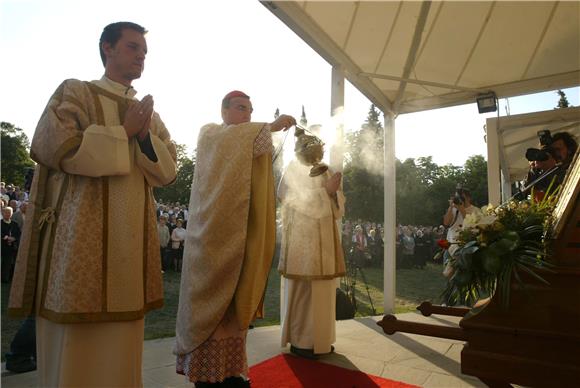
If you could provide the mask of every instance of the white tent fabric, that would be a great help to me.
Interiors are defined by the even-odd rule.
[[[493,90],[499,98],[580,85],[580,1],[534,1],[445,1],[441,2],[387,1],[264,1],[264,5],[330,63],[344,67],[347,79],[384,112],[405,113],[474,102],[476,94]]]
[[[502,143],[500,160],[505,160],[510,182],[513,182],[524,178],[529,169],[529,165],[524,157],[526,150],[531,147],[535,148],[539,147],[538,131],[548,129],[552,135],[559,132],[565,131],[572,134],[578,139],[580,139],[580,107],[563,109],[519,115],[507,117],[488,119],[488,122],[493,121]]]
[[[565,131],[573,135],[578,139],[580,135],[580,106],[563,109],[554,109],[550,111],[537,112],[506,117],[488,118],[486,122],[488,157],[488,184],[489,202],[495,204],[505,201],[511,197],[511,184],[524,178],[529,168],[525,155],[527,148],[538,148],[539,144],[538,131],[548,129],[552,135],[559,132]]]

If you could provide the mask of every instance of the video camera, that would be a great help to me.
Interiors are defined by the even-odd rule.
[[[543,130],[536,132],[539,138],[541,149],[535,148],[527,148],[525,156],[528,161],[544,161],[548,160],[550,156],[547,150],[551,145],[553,143],[553,139],[549,130]]]
[[[453,198],[453,203],[456,205],[460,205],[465,203],[465,195],[464,190],[462,186],[462,184],[458,183],[456,187],[456,191]]]

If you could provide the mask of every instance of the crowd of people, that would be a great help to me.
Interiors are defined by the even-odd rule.
[[[25,189],[10,183],[0,182],[0,196],[2,217],[1,230],[2,239],[1,248],[1,283],[10,283],[13,277],[22,231],[25,223],[28,204],[29,191]],[[36,369],[35,317],[31,315],[22,321],[16,334],[11,341],[9,353],[5,354],[7,370],[18,373],[28,372]],[[25,184],[28,189],[30,184]]]
[[[21,188],[10,183],[0,182],[0,188],[2,219],[1,270],[1,279],[2,283],[8,283],[12,279],[18,247],[28,205],[28,192]]]
[[[181,272],[181,268],[183,257],[184,244],[185,240],[188,215],[188,210],[186,205],[182,205],[178,202],[176,203],[164,204],[158,203],[156,212],[157,216],[157,228],[160,245],[160,251],[162,268],[162,272],[169,270],[177,272]]]
[[[359,219],[355,221],[347,220],[343,223],[342,236],[343,249],[348,262],[363,267],[384,267],[384,229],[382,224]],[[438,226],[408,225],[398,225],[396,231],[396,269],[425,268],[427,262],[432,260],[437,250],[437,241],[445,237],[445,228],[442,224]]]

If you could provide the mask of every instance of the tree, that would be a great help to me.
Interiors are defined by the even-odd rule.
[[[420,174],[413,158],[409,158],[402,162],[396,159],[396,191],[397,213],[397,223],[402,224],[418,224],[418,217],[423,211],[422,207],[424,203],[420,198],[424,198],[425,188],[421,183]]]
[[[432,155],[427,157],[419,157],[417,160],[417,167],[419,174],[420,179],[422,184],[427,186],[433,184],[439,177],[439,166],[432,161]]]
[[[464,183],[463,170],[461,167],[449,164],[437,167],[438,173],[437,179],[432,182],[426,189],[425,202],[420,205],[425,206],[427,215],[426,216],[428,220],[427,224],[432,225],[440,225],[442,222],[442,218],[445,211],[449,205],[448,201],[455,192],[458,183]]]
[[[3,182],[10,183],[19,186],[23,186],[27,169],[35,165],[29,155],[29,151],[30,147],[28,138],[21,128],[19,128],[12,124],[7,122],[0,122],[1,132],[1,178]]]
[[[571,106],[570,105],[568,101],[565,93],[561,90],[557,90],[557,92],[556,92],[559,96],[558,104],[557,105],[555,109],[567,108]]]
[[[463,177],[466,188],[469,188],[472,196],[472,203],[476,206],[480,206],[487,205],[489,201],[488,198],[487,169],[487,163],[482,155],[475,155],[468,158],[464,165],[463,172]]]
[[[374,104],[371,104],[365,123],[362,128],[368,128],[373,130],[378,133],[383,130],[382,124],[380,120],[380,110],[377,109]]]
[[[302,105],[302,112],[300,121],[300,125],[303,127],[306,127],[307,125],[307,119],[306,117],[304,105]]]
[[[157,201],[165,204],[178,202],[182,204],[187,204],[190,198],[190,194],[193,177],[195,166],[195,151],[191,158],[187,157],[186,146],[182,144],[176,144],[177,154],[177,175],[175,181],[171,184],[165,187],[155,188],[154,193]]]
[[[347,213],[346,217],[350,219],[355,219],[359,218],[382,223],[384,211],[384,198],[383,181],[382,176],[374,175],[362,168],[355,166],[348,166],[344,169],[343,176],[343,190],[348,202],[346,206]]]
[[[446,165],[438,166],[430,156],[408,159],[404,161],[396,160],[396,179],[397,223],[415,225],[440,225],[450,199],[455,193],[458,183],[470,189],[474,205],[481,206],[488,203],[487,184],[487,163],[481,154],[469,157],[463,166]],[[343,174],[343,188],[347,201],[345,218],[350,219],[359,219],[382,223],[384,215],[384,172],[383,129],[380,119],[380,112],[372,104],[368,115],[360,130],[349,133],[346,137],[345,167]]]
[[[382,222],[384,211],[384,196],[383,173],[384,169],[383,130],[379,118],[380,113],[372,104],[368,116],[360,130],[347,134],[346,143],[347,150],[345,154],[346,162],[343,174],[344,192],[348,199],[347,218],[359,218],[378,222]]]

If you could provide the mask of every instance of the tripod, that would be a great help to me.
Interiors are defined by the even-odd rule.
[[[348,294],[350,298],[355,312],[358,311],[357,303],[356,298],[356,290],[357,276],[360,275],[362,281],[365,286],[366,292],[372,309],[373,315],[376,315],[376,311],[371,297],[367,279],[363,270],[361,266],[356,262],[355,253],[355,249],[354,247],[350,250],[346,265],[346,271],[345,282]]]

